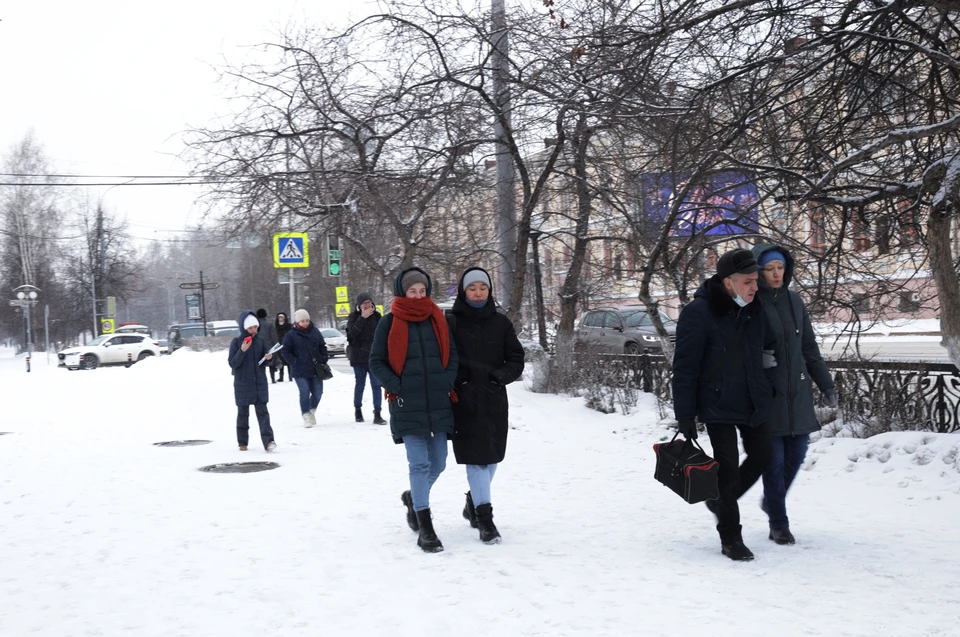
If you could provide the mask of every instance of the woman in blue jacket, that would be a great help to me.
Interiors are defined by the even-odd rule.
[[[281,352],[283,358],[290,370],[290,375],[298,386],[300,405],[304,427],[311,427],[316,424],[315,412],[323,394],[323,382],[316,374],[314,363],[326,363],[328,359],[327,349],[321,333],[312,323],[308,312],[304,309],[298,309],[294,314],[294,326],[284,337]]]
[[[238,444],[241,451],[247,451],[249,438],[249,412],[250,404],[254,406],[260,429],[262,442],[266,451],[271,452],[276,448],[267,405],[269,398],[268,386],[264,366],[258,364],[263,357],[270,359],[265,343],[258,333],[260,323],[252,311],[246,310],[239,316],[240,334],[232,340],[228,354],[228,361],[234,377],[235,402],[238,408],[236,423]]]
[[[410,491],[403,491],[401,498],[407,509],[407,524],[418,533],[418,544],[424,552],[440,552],[443,547],[433,528],[429,500],[430,489],[444,470],[447,456],[447,441],[454,431],[454,421],[451,403],[458,365],[457,351],[443,313],[430,297],[431,285],[429,276],[418,268],[409,268],[400,273],[395,282],[391,312],[378,323],[369,360],[370,370],[387,392],[391,432],[395,442],[405,444],[409,468]]]

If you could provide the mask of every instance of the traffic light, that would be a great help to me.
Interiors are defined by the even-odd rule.
[[[340,241],[338,236],[333,234],[327,234],[327,274],[330,276],[341,276],[341,260]]]

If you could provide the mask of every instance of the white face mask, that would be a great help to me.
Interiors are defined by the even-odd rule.
[[[744,300],[737,294],[733,299],[733,300],[738,306],[742,308],[747,306],[749,304]]]

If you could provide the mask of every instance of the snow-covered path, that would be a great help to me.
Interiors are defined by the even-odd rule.
[[[39,364],[27,375],[20,360],[0,357],[0,384],[6,397],[0,435],[0,633],[3,637],[97,635],[550,635],[759,635],[954,636],[960,634],[960,548],[960,437],[902,433],[862,441],[825,439],[815,443],[789,503],[796,547],[778,547],[767,539],[758,486],[742,500],[745,541],[758,560],[738,565],[721,556],[711,516],[703,506],[688,506],[653,480],[652,444],[665,436],[648,401],[631,417],[590,412],[579,399],[531,394],[519,383],[510,388],[513,424],[508,454],[494,485],[494,510],[504,543],[485,547],[460,515],[467,480],[452,455],[431,497],[436,526],[447,551],[437,555],[422,554],[406,524],[399,494],[406,486],[406,459],[385,428],[352,423],[352,378],[342,374],[327,382],[315,429],[302,429],[293,383],[272,385],[270,406],[279,451],[268,457],[255,442],[246,454],[236,450],[231,380],[224,354],[181,353],[125,368],[70,373]],[[240,475],[203,474],[198,467],[217,462],[269,459],[282,464],[276,471]],[[211,439],[206,447],[160,448],[151,443],[186,438]]]

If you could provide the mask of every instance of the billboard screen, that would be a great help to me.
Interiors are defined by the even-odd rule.
[[[688,236],[699,233],[710,235],[729,235],[758,232],[758,190],[748,176],[736,171],[724,171],[707,175],[687,190],[670,233],[673,236]],[[644,213],[650,221],[661,224],[667,219],[680,194],[689,183],[689,176],[662,173],[641,175],[641,196]]]

